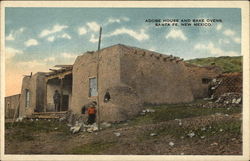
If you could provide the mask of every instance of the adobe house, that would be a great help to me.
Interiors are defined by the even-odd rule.
[[[100,114],[100,121],[120,121],[128,119],[138,114],[142,109],[144,104],[166,104],[190,102],[197,98],[207,96],[208,84],[203,82],[203,78],[211,78],[218,75],[220,71],[208,68],[195,67],[191,68],[179,58],[162,54],[147,50],[118,44],[95,52],[87,52],[77,57],[73,65],[61,65],[59,70],[51,69],[50,73],[38,73],[29,77],[24,77],[21,95],[20,112],[21,116],[26,116],[31,115],[33,111],[40,112],[49,112],[54,110],[53,97],[54,91],[57,90],[61,93],[61,111],[66,111],[71,110],[77,114],[81,114],[81,110],[82,106],[92,101],[96,101],[99,92]],[[199,77],[190,71],[200,72]],[[96,70],[99,62],[99,72]],[[198,93],[202,91],[201,95]]]

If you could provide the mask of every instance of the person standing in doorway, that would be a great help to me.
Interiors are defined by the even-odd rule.
[[[59,90],[55,90],[55,92],[53,96],[54,103],[55,107],[55,111],[59,111],[60,107],[60,101],[61,97],[58,91]]]

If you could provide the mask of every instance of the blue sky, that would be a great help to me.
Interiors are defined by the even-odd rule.
[[[21,75],[31,73],[29,72],[43,71],[47,70],[57,64],[73,64],[76,56],[88,51],[97,50],[99,28],[100,24],[103,28],[102,48],[110,46],[118,43],[156,51],[165,54],[171,54],[186,59],[206,57],[231,56],[241,55],[241,10],[236,8],[175,8],[22,8],[5,8],[5,41],[6,73],[15,71]],[[145,23],[146,19],[220,19],[223,21],[214,23],[210,27],[184,26],[165,26],[157,27],[152,23]],[[12,66],[18,66],[18,69]],[[11,78],[8,79],[14,79],[19,77]]]

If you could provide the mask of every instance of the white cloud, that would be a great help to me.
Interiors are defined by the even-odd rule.
[[[213,43],[211,42],[207,43],[209,44],[203,44],[199,43],[194,46],[194,49],[197,50],[203,50],[207,51],[211,54],[215,56],[239,56],[239,53],[232,51],[223,51],[222,49],[215,47]]]
[[[232,30],[228,29],[224,31],[223,34],[227,36],[232,36],[236,33]]]
[[[87,31],[85,27],[82,27],[78,28],[78,33],[79,35],[83,35],[87,33]]]
[[[127,17],[122,17],[121,20],[125,21],[129,21],[131,20]]]
[[[110,19],[109,17],[107,21],[104,25],[104,26],[115,23],[120,23],[125,21],[129,21],[130,19],[126,17],[116,18],[110,17]]]
[[[65,58],[72,59],[74,59],[78,56],[76,54],[68,53],[61,53],[61,56]]]
[[[222,29],[222,24],[218,24],[216,27],[216,31],[217,29],[218,31]]]
[[[88,22],[87,25],[89,29],[96,32],[99,31],[100,27],[100,25],[96,22]]]
[[[154,47],[149,48],[150,51],[156,51],[156,48]]]
[[[234,42],[240,44],[241,43],[241,39],[238,37],[237,37],[233,39]]]
[[[65,33],[57,37],[67,39],[71,39],[71,36],[69,34]]]
[[[51,42],[52,42],[59,38],[67,39],[71,39],[71,36],[69,34],[65,33],[63,33],[63,34],[55,36],[50,36],[46,39]]]
[[[45,58],[44,61],[47,62],[51,62],[55,61],[55,57],[47,57],[49,58]]]
[[[121,23],[123,21],[129,21],[130,19],[126,17],[116,18],[112,18],[112,17],[108,19],[108,23]]]
[[[65,25],[54,25],[53,28],[49,29],[46,29],[41,32],[39,36],[40,37],[44,37],[54,33],[59,32],[69,27]]]
[[[116,18],[109,18],[108,21],[108,23],[120,23],[122,21],[120,19]]]
[[[229,44],[231,42],[227,39],[219,39],[219,44]]]
[[[18,32],[22,33],[25,29],[25,27],[24,29],[23,27],[19,29]]]
[[[19,34],[24,33],[22,32],[26,29],[22,27],[23,28],[18,28],[20,29],[13,31],[13,29],[7,37],[6,35],[6,40],[8,41],[12,41],[16,39],[16,38]]]
[[[130,36],[139,41],[140,41],[144,40],[149,39],[149,35],[147,34],[146,34],[144,29],[142,29],[138,32],[134,31],[135,30],[124,28],[119,28],[121,29],[116,29],[116,30],[109,34],[104,36],[105,37],[109,37],[113,36],[126,34]]]
[[[53,42],[55,40],[55,36],[49,36],[47,39],[48,41]]]
[[[176,39],[180,39],[185,41],[186,39],[187,41],[187,38],[183,32],[181,31],[183,30],[177,29],[173,29],[166,35],[166,39],[171,38]]]
[[[30,46],[34,46],[38,45],[38,41],[35,39],[30,39],[25,42],[25,46],[29,47]]]
[[[226,29],[223,33],[225,35],[231,38],[233,41],[234,42],[238,44],[242,43],[241,42],[241,39],[238,37],[236,37],[236,32],[230,29]]]
[[[8,60],[12,58],[16,55],[19,54],[23,54],[23,51],[9,47],[6,47],[5,50],[5,59]]]
[[[6,38],[6,40],[11,41],[11,40],[15,40],[15,39],[12,33],[10,33]]]
[[[95,43],[99,41],[99,39],[94,36],[96,35],[92,34],[90,40],[89,41],[93,43]]]

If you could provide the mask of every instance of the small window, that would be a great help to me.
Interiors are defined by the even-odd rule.
[[[94,76],[94,78],[90,78],[89,81],[89,97],[96,96],[97,96],[97,80]]]
[[[106,103],[110,101],[111,97],[109,92],[106,92],[105,96],[104,97],[104,102]]]
[[[207,84],[212,80],[210,78],[202,78],[202,84]]]
[[[30,103],[30,91],[27,89],[25,89],[25,107],[29,107]]]

